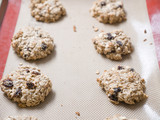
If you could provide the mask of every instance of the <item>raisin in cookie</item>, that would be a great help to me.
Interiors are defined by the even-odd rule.
[[[12,72],[8,75],[3,78],[0,82],[1,90],[7,95],[9,99],[11,99],[15,102],[17,102],[20,107],[26,107],[35,106],[44,101],[45,97],[48,95],[51,90],[52,86],[52,84],[49,78],[45,75],[37,68],[29,66],[25,66],[21,64],[20,64],[19,68],[15,71]]]
[[[114,31],[110,33],[102,32],[94,38],[93,37],[93,42],[98,53],[105,55],[108,58],[114,60],[121,60],[123,55],[126,55],[131,53],[133,49],[130,39],[122,30],[118,30]]]
[[[19,55],[26,60],[35,60],[43,58],[47,56],[52,52],[54,47],[54,43],[53,39],[48,33],[44,32],[41,28],[35,27],[27,27],[23,29],[22,29],[17,33],[13,36],[11,44],[13,48],[16,52]]]
[[[32,116],[10,116],[5,120],[38,120],[38,119]]]
[[[123,101],[124,102],[128,104],[135,104],[135,102],[139,102],[144,99],[148,97],[147,96],[144,92],[145,88],[145,80],[141,78],[141,76],[132,68],[128,66],[118,66],[109,70],[104,71],[103,75],[101,77],[97,79],[97,81],[99,84],[105,91],[110,101],[116,104],[118,104]]]
[[[126,20],[126,15],[124,10],[122,1],[118,0],[99,0],[95,1],[91,9],[90,10],[91,15],[96,18],[99,22],[112,24],[117,23],[119,23],[125,20]]]
[[[54,22],[58,20],[63,16],[66,14],[66,10],[65,9],[62,5],[60,1],[59,3],[59,0],[31,0],[31,14],[37,21],[48,22]]]
[[[136,119],[128,119],[124,116],[118,115],[114,115],[113,117],[109,117],[103,120],[138,120]]]

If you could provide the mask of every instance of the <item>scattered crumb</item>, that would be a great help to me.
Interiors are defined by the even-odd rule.
[[[93,26],[94,32],[98,32],[100,30],[98,28]]]
[[[94,28],[94,31],[97,32],[100,30],[98,28]]]
[[[77,32],[75,24],[73,27],[73,31],[76,32]]]
[[[145,35],[147,32],[146,28],[144,31]]]
[[[19,63],[20,66],[24,65],[22,64],[24,63]]]
[[[148,40],[146,39],[143,40],[144,42]]]
[[[99,69],[98,71],[97,69],[96,74],[99,75],[100,73]]]
[[[99,80],[101,79],[97,78],[97,82],[101,81]]]
[[[101,32],[104,32],[102,29]]]
[[[61,106],[62,107],[63,107],[62,103]]]
[[[150,43],[150,45],[153,45],[153,43]]]
[[[104,72],[107,72],[107,70],[104,70]]]
[[[80,113],[79,112],[75,112],[76,115],[80,116]]]

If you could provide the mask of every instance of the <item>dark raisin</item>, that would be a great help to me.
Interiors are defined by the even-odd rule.
[[[107,33],[108,36],[107,39],[110,40],[114,38],[111,34],[112,33]]]
[[[136,71],[132,68],[130,68],[130,71],[132,72]]]
[[[11,88],[13,87],[13,81],[9,79],[3,81],[3,85],[6,87]]]
[[[116,42],[119,46],[123,46],[123,43],[120,41],[116,41]]]
[[[26,54],[24,54],[25,59],[28,55]]]
[[[34,83],[30,82],[27,82],[26,84],[28,89],[32,89],[36,87],[35,86]]]
[[[27,46],[27,51],[30,51],[31,52],[30,48],[28,47]]]
[[[114,93],[109,95],[109,98],[114,101],[118,101],[118,97],[117,96],[119,91],[120,93],[121,89],[120,87],[117,88],[112,88],[114,89]]]
[[[112,88],[114,89],[114,93],[117,94],[118,94],[119,91],[120,93],[121,89],[120,87],[117,88]]]
[[[115,53],[117,51],[113,50],[109,53]]]
[[[29,73],[31,71],[28,69],[26,69],[26,72]]]
[[[42,74],[36,71],[33,71],[32,74],[39,75],[40,75]]]
[[[101,4],[102,8],[104,6],[106,6],[106,2],[104,1],[102,1]]]
[[[118,70],[120,70],[124,69],[123,66],[118,66]]]
[[[15,97],[20,97],[22,95],[22,91],[21,88],[18,88],[15,93],[14,96]]]
[[[117,95],[115,94],[111,94],[110,93],[109,98],[114,101],[118,101]]]
[[[43,42],[41,46],[42,50],[46,50],[47,49],[47,45],[44,43]]]
[[[144,33],[147,33],[147,30],[145,28]]]
[[[118,8],[122,8],[122,5],[118,5],[117,9]]]

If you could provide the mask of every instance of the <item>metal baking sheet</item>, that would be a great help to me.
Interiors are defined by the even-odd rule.
[[[160,74],[158,64],[155,52],[155,48],[149,21],[146,4],[146,0],[124,0],[124,5],[127,15],[127,21],[120,24],[112,25],[99,23],[96,19],[91,17],[89,10],[92,6],[93,0],[61,0],[67,11],[67,16],[55,23],[46,23],[38,22],[30,16],[29,0],[22,0],[21,7],[15,33],[21,28],[29,25],[34,26],[38,26],[50,33],[54,40],[56,46],[54,52],[46,58],[36,61],[29,62],[24,60],[16,55],[16,54],[11,47],[9,53],[6,66],[4,76],[17,68],[19,63],[27,64],[39,67],[41,71],[48,75],[53,84],[53,90],[43,103],[35,107],[27,108],[19,108],[16,103],[11,102],[1,91],[0,94],[0,118],[2,119],[8,116],[23,115],[31,115],[37,117],[41,120],[76,120],[74,119],[83,120],[102,120],[108,116],[111,116],[115,114],[120,114],[130,118],[136,118],[140,120],[160,120],[160,80],[159,82]],[[119,64],[132,66],[146,80],[146,93],[149,97],[148,99],[134,105],[127,105],[125,104],[115,105],[110,102],[102,89],[98,85],[96,81],[97,76],[95,71],[99,70],[101,75],[105,69],[109,69]],[[100,32],[94,32],[92,26],[94,26],[100,29],[108,32],[117,29],[123,29],[127,35],[130,36],[134,47],[134,52],[130,55],[125,57],[125,59],[121,61],[112,61],[98,54],[95,49],[91,39]],[[77,32],[72,31],[75,24]],[[80,116],[76,116],[75,112],[80,112]],[[145,29],[147,30],[147,34],[143,34]],[[142,41],[147,38],[146,42]]]

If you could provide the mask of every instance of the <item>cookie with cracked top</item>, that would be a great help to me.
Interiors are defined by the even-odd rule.
[[[122,60],[123,56],[129,54],[133,51],[132,43],[131,42],[130,37],[129,37],[121,30],[116,30],[114,31],[109,33],[107,32],[102,32],[94,38],[93,37],[93,42],[98,53],[105,55],[108,59],[115,60]]]
[[[128,104],[135,104],[136,102],[140,102],[140,101],[145,99],[148,97],[144,92],[146,87],[145,86],[145,80],[141,78],[140,74],[138,73],[132,68],[128,66],[122,66],[118,65],[120,66],[114,67],[109,70],[105,70],[103,74],[97,79],[98,84],[99,82],[100,87],[102,87],[105,91],[110,101],[115,104],[119,104],[120,102],[124,102]]]
[[[124,116],[119,115],[115,115],[111,117],[107,117],[106,119],[103,120],[139,120],[137,119],[129,119]]]
[[[124,10],[122,1],[120,0],[96,0],[93,4],[92,8],[90,10],[91,15],[99,21],[99,22],[112,24],[117,23],[119,23],[125,20],[126,20],[126,14]]]
[[[51,22],[55,22],[59,20],[61,18],[66,15],[66,11],[65,9],[59,0],[31,0],[31,15],[38,21],[50,23]]]
[[[5,120],[38,120],[36,117],[30,116],[10,116]]]
[[[29,26],[24,28],[20,30],[19,31],[19,32],[14,35],[12,39],[11,44],[16,53],[24,59],[27,60],[35,60],[47,57],[50,53],[51,54],[54,48],[54,40],[48,33],[44,31],[41,28],[37,27],[33,27]]]
[[[21,64],[20,65],[17,70],[14,71],[7,75],[0,81],[0,85],[1,89],[7,96],[7,97],[15,102],[17,102],[20,107],[28,107],[35,106],[39,104],[44,101],[46,96],[48,95],[52,88],[52,84],[50,79],[39,70],[38,68]]]

